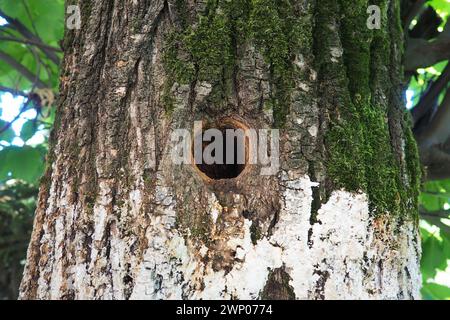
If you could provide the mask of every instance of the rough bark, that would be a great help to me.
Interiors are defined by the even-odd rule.
[[[382,30],[366,29],[368,1],[303,0],[165,1],[80,1],[83,28],[65,34],[65,53],[56,124],[52,136],[47,171],[42,181],[33,233],[20,292],[21,299],[170,299],[179,298],[374,299],[419,298],[420,281],[416,201],[419,177],[417,150],[402,109],[401,63],[403,43],[397,1],[375,1],[383,10]],[[194,166],[172,164],[170,134],[176,128],[192,128],[195,120],[220,121],[225,117],[240,121],[250,128],[280,128],[281,169],[275,176],[260,176],[260,165],[249,165],[236,179],[206,180]]]

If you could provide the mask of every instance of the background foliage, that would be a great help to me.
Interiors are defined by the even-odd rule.
[[[0,0],[0,299],[15,299],[18,295],[18,288],[21,278],[26,251],[30,236],[38,189],[39,179],[44,169],[48,132],[52,125],[54,117],[54,97],[57,93],[59,82],[59,64],[62,54],[59,44],[64,32],[64,0]],[[16,20],[12,24],[5,16]]]
[[[450,267],[449,263],[450,255],[450,179],[425,181],[422,186],[422,191],[419,198],[421,219],[420,228],[422,239],[422,253],[421,268],[423,279],[422,295],[424,299],[450,299]],[[409,27],[409,36],[412,38],[418,35],[416,29],[425,30],[423,38],[427,39],[426,44],[435,42],[435,39],[444,39],[446,59],[448,59],[450,36],[448,20],[450,12],[450,0],[432,0],[430,1],[415,1],[415,3],[423,3],[422,10],[417,12]],[[429,108],[435,113],[439,106],[449,108],[449,105],[442,106],[442,102],[449,91],[448,70],[448,60],[444,60],[423,68],[419,68],[412,74],[406,94],[409,99],[407,108],[411,110],[414,116],[415,109],[438,81],[447,76],[440,92],[431,103]],[[430,51],[425,53],[433,56],[434,52]],[[416,121],[415,129],[420,128]],[[418,25],[424,20],[423,26]],[[450,165],[448,160],[446,166]],[[446,125],[450,127],[450,123]]]
[[[43,172],[47,147],[47,138],[54,119],[54,97],[57,93],[59,81],[59,63],[62,56],[60,45],[64,29],[64,0],[0,0],[0,299],[16,299],[31,229],[40,176]],[[450,299],[450,288],[446,286],[450,281],[450,268],[448,263],[450,258],[450,180],[425,181],[420,197],[421,211],[421,228],[423,253],[422,260],[423,287],[422,294],[425,299]],[[408,75],[410,79],[407,95],[409,101],[407,108],[413,110],[430,88],[441,76],[447,65],[447,61],[441,61],[431,66],[416,70]],[[450,0],[412,1],[406,0],[411,3],[416,2],[433,11],[437,18],[427,24],[437,35],[444,31],[450,11]],[[417,22],[418,11],[406,28],[413,34]],[[448,83],[438,98],[437,105],[443,100],[448,88]]]

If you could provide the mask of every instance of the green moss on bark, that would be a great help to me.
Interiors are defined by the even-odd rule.
[[[271,103],[273,110],[275,126],[279,127],[283,126],[289,110],[291,92],[294,85],[294,79],[297,74],[293,62],[296,54],[301,46],[307,44],[308,37],[304,36],[302,32],[305,28],[304,21],[299,19],[299,13],[291,1],[257,0],[253,2],[253,7],[250,23],[253,37],[257,46],[261,51],[266,62],[269,66],[270,81],[272,86]]]
[[[334,45],[338,48],[341,43],[343,54],[341,61],[333,61],[327,53],[321,52],[316,59],[321,73],[329,73],[329,77],[337,88],[333,93],[336,104],[332,114],[331,124],[325,140],[328,157],[327,169],[334,188],[344,188],[350,191],[363,191],[368,194],[372,214],[387,214],[407,216],[416,212],[415,198],[417,198],[420,173],[415,143],[411,135],[409,124],[405,123],[402,116],[398,120],[403,130],[405,149],[400,151],[405,154],[407,182],[404,178],[405,166],[402,159],[398,159],[392,141],[400,137],[391,136],[388,116],[390,110],[402,107],[390,97],[399,93],[401,79],[400,56],[398,51],[402,46],[401,32],[395,18],[392,22],[384,16],[381,30],[369,30],[366,25],[368,1],[342,0],[338,2],[326,1],[318,3],[318,27],[316,34],[324,44],[319,45],[318,51],[326,50]],[[340,43],[333,43],[333,35],[326,30],[332,25],[336,25]],[[377,5],[382,8],[382,12],[387,13],[386,1],[378,1]],[[340,14],[340,20],[336,21],[332,14],[337,10]],[[396,18],[398,11],[391,7],[389,13]],[[321,79],[329,83],[330,79]]]
[[[308,45],[309,37],[303,36],[303,29],[309,25],[310,21],[299,19],[300,15],[294,1],[286,0],[281,1],[269,0],[235,0],[231,1],[217,0],[209,0],[203,13],[197,17],[195,22],[187,22],[186,6],[183,1],[177,1],[177,12],[184,24],[183,31],[176,30],[169,35],[167,39],[164,57],[164,63],[168,77],[167,83],[164,94],[165,100],[170,109],[172,105],[169,97],[171,88],[174,83],[191,84],[204,81],[210,83],[213,88],[209,98],[211,102],[225,108],[226,97],[231,94],[233,87],[233,79],[244,44],[253,43],[262,54],[268,66],[271,86],[270,106],[273,110],[275,126],[282,127],[289,109],[291,92],[294,86],[295,68],[293,62],[296,54],[302,45]]]
[[[330,108],[330,126],[324,140],[327,152],[327,159],[326,164],[327,174],[332,180],[333,188],[344,188],[350,191],[355,191],[366,188],[364,153],[366,154],[364,140],[364,128],[360,113],[349,94],[349,82],[344,64],[340,60],[340,44],[336,14],[340,10],[337,1],[326,0],[317,4],[315,13],[316,19],[314,54],[319,77],[319,90],[322,94],[320,102],[321,106]],[[359,99],[355,95],[355,100]]]

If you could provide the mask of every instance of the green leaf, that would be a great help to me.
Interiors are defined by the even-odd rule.
[[[21,129],[20,136],[24,142],[28,141],[31,137],[33,137],[36,132],[36,126],[35,122],[31,120],[32,121],[27,121],[22,127]]]
[[[19,20],[30,30],[34,32],[34,27],[36,27],[38,35],[43,41],[49,43],[47,42],[56,36],[62,37],[62,33],[64,14],[64,0],[26,0],[24,1],[2,1],[2,10],[7,14]],[[25,5],[27,6],[31,16],[31,20],[27,13]]]
[[[427,238],[428,240],[428,238],[433,236],[432,232],[431,234],[427,229],[421,227],[420,230],[421,237],[422,241],[422,244]]]
[[[42,153],[39,149],[28,146],[19,147],[13,146],[9,146],[0,151],[0,161],[1,165],[0,170],[0,181],[4,181],[13,178],[20,179],[32,183],[36,183],[43,171],[44,167],[44,158]]]
[[[449,198],[444,195],[450,193],[450,180],[440,180],[438,181],[430,181],[425,183],[423,187],[423,191],[420,196],[420,203],[426,210],[430,211],[434,211],[443,210],[446,203],[450,200]]]
[[[4,1],[0,0],[2,11],[13,18],[17,19],[28,28],[28,30],[40,38],[46,44],[57,48],[59,41],[63,38],[64,28],[64,0],[35,0],[13,1]],[[40,65],[38,77],[52,88],[57,89],[59,71],[57,66],[40,50],[35,50],[35,54],[30,50],[31,46],[12,41],[0,41],[0,50],[4,52],[12,57],[33,73],[38,73],[38,68],[35,55],[36,53],[42,62]],[[3,61],[0,61],[0,82],[2,85],[24,91],[30,90],[32,83]],[[23,37],[14,30],[8,30],[8,36],[16,38]],[[62,53],[57,51],[57,55],[62,59]],[[51,74],[46,74],[48,69]],[[43,69],[43,65],[48,66]]]
[[[422,288],[422,295],[424,299],[432,300],[449,300],[450,298],[450,288],[446,286],[434,283],[425,283]]]
[[[448,19],[448,17],[450,10],[450,2],[446,0],[431,0],[429,3],[430,7],[431,5],[443,19],[444,20],[443,24],[443,26]]]
[[[422,252],[421,269],[424,280],[434,278],[437,272],[437,269],[444,269],[447,265],[447,258],[444,254],[443,249],[443,244],[440,240],[433,236],[429,236],[427,239],[422,242]]]
[[[9,128],[4,131],[5,132],[0,133],[0,141],[4,141],[8,142],[8,143],[12,141],[16,135],[13,129],[12,129],[10,125]],[[3,130],[8,123],[8,122],[1,120],[0,121],[0,131]]]
[[[443,255],[449,259],[450,259],[450,235],[449,233],[441,232],[441,236],[443,239],[442,245],[443,249]]]

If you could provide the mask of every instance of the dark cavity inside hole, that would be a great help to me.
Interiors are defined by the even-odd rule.
[[[230,179],[238,177],[242,172],[245,169],[247,156],[246,152],[247,138],[244,138],[244,143],[239,143],[239,138],[235,136],[233,140],[228,143],[226,136],[227,132],[225,131],[228,129],[237,130],[242,128],[236,128],[229,125],[225,125],[223,126],[214,128],[221,131],[223,142],[222,146],[223,152],[223,163],[206,164],[203,156],[205,148],[215,141],[214,137],[212,137],[211,141],[203,141],[202,146],[202,164],[196,164],[197,168],[207,176],[214,180]],[[231,164],[226,164],[227,155],[227,151],[230,151],[233,150],[234,159]],[[239,163],[238,158],[238,150],[244,157],[244,163]],[[215,150],[211,154],[215,157]],[[210,128],[205,128],[206,130]],[[202,135],[203,138],[204,131]]]

